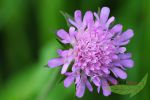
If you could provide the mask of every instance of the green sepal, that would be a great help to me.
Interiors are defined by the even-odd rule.
[[[72,48],[71,44],[67,43],[69,44],[63,44],[58,37],[57,39],[56,37],[57,42],[64,48],[61,48],[66,50]]]
[[[67,26],[70,27],[71,25],[68,20],[69,19],[73,19],[73,17],[67,13],[62,11],[59,12],[64,16],[64,17],[67,23]]]

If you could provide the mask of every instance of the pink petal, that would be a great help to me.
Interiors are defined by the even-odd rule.
[[[64,50],[58,49],[57,52],[60,56],[64,58],[68,55],[69,51],[70,50]]]
[[[63,43],[69,43],[70,41],[70,36],[69,35],[65,30],[61,29],[58,31],[57,30],[57,35],[62,39],[64,40],[62,41],[66,41]]]
[[[69,37],[68,33],[64,30],[62,29],[61,29],[57,31],[57,35],[62,39],[65,39]]]
[[[72,55],[70,57],[69,55],[67,59],[70,63],[74,58],[74,56]]]
[[[108,29],[110,25],[115,19],[115,17],[113,16],[110,18],[109,19],[106,23],[106,28]]]
[[[69,34],[72,35],[76,35],[74,34],[75,32],[75,28],[74,27],[70,27],[69,30]]]
[[[110,11],[111,10],[107,7],[103,7],[100,13],[100,22],[102,25],[105,24],[108,19]]]
[[[72,76],[68,76],[64,81],[64,85],[65,87],[69,87],[73,82],[74,81],[74,77]]]
[[[82,15],[80,10],[76,10],[74,14],[75,22],[80,23],[82,22]]]
[[[92,24],[94,20],[93,19],[93,15],[91,11],[87,11],[84,16],[83,21],[83,23],[87,24],[85,25]]]
[[[53,68],[61,65],[64,63],[63,60],[63,58],[55,58],[48,61],[48,66]]]

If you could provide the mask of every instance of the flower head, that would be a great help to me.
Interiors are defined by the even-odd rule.
[[[131,58],[131,54],[130,53],[126,53],[126,49],[124,46],[128,44],[134,33],[131,29],[129,29],[124,32],[122,32],[122,25],[120,24],[115,25],[111,29],[110,25],[114,20],[115,18],[113,16],[109,18],[110,9],[108,7],[104,7],[101,9],[100,16],[96,13],[92,13],[91,11],[87,11],[84,16],[83,18],[80,10],[76,10],[74,14],[74,20],[68,19],[68,20],[72,26],[70,27],[69,32],[64,31],[66,30],[61,29],[57,31],[57,36],[62,40],[60,41],[64,44],[71,44],[72,48],[68,50],[58,50],[59,58],[52,59],[48,62],[48,66],[53,67],[62,66],[61,74],[62,74],[66,75],[66,79],[64,81],[64,85],[65,87],[69,87],[73,82],[76,84],[76,96],[81,97],[84,95],[84,92],[87,87],[89,91],[93,91],[92,85],[90,84],[94,84],[97,88],[99,94],[101,87],[103,92],[104,96],[107,96],[111,94],[111,91],[109,85],[117,84],[117,78],[124,79],[128,78],[126,73],[124,69],[133,67],[134,62]],[[71,71],[67,71],[68,67],[70,67]],[[72,66],[68,66],[72,63],[73,63]]]

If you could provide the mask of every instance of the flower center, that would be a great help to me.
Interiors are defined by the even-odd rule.
[[[94,71],[99,71],[103,68],[110,67],[110,65],[113,59],[112,57],[115,55],[115,51],[116,47],[114,46],[112,41],[110,37],[109,39],[109,34],[111,34],[111,33],[104,31],[100,31],[102,32],[86,32],[79,36],[81,38],[78,38],[77,43],[75,49],[76,47],[77,53],[75,61],[76,59],[78,63],[78,65],[79,67],[84,70],[92,71],[96,72]]]

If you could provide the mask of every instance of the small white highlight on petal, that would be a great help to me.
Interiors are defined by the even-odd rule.
[[[64,64],[61,71],[61,74],[64,74],[67,70],[69,66],[70,62],[69,64],[68,62]]]

